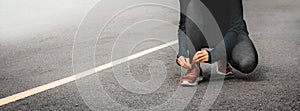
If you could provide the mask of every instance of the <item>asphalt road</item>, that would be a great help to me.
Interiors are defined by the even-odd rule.
[[[1,8],[1,12],[7,12],[1,14],[0,69],[0,98],[2,98],[71,76],[80,72],[127,56],[177,39],[178,12],[168,8],[153,5],[131,8],[120,14],[107,25],[99,37],[95,39],[94,34],[99,31],[95,24],[102,20],[97,14],[111,16],[106,14],[114,10],[104,10],[94,15],[94,19],[82,23],[87,28],[82,28],[78,34],[84,33],[85,39],[77,38],[74,42],[74,36],[82,18],[96,0],[85,2],[77,0],[81,4],[72,6],[66,9],[62,8],[56,9],[55,17],[60,15],[62,19],[46,16],[54,12],[49,12],[38,16],[33,13],[16,23],[21,18],[23,14],[7,10],[12,7]],[[259,53],[259,64],[255,71],[247,75],[235,71],[235,76],[225,79],[221,90],[209,110],[300,110],[300,96],[299,67],[300,55],[300,13],[300,2],[296,0],[245,0],[244,5],[245,16],[251,37]],[[122,63],[89,76],[45,91],[5,105],[0,106],[0,110],[6,111],[27,110],[120,110],[124,107],[135,109],[150,109],[161,105],[167,101],[181,88],[182,94],[194,92],[186,98],[188,102],[184,110],[198,110],[202,108],[201,103],[210,83],[217,81],[204,81],[194,88],[185,88],[179,87],[180,69],[175,63],[177,44],[154,52],[128,62]],[[154,78],[154,84],[158,84],[143,89],[126,82],[126,77],[121,75],[131,75],[138,81],[143,83]],[[182,105],[184,99],[178,99],[169,106],[164,107],[164,110],[173,110]],[[33,7],[43,3],[31,2],[30,4],[24,5],[32,8],[29,12],[40,9],[41,7]],[[165,1],[169,5],[178,9],[178,1]],[[206,75],[210,73],[211,65],[203,64]],[[75,49],[76,53],[71,53],[75,43]],[[47,7],[43,7],[44,11],[52,8]],[[93,53],[85,52],[92,50],[95,49]],[[117,3],[110,3],[117,7]],[[65,5],[52,5],[58,7]],[[106,96],[114,101],[109,101]],[[111,6],[103,6],[104,9]],[[165,76],[156,77],[161,74]],[[91,55],[96,58],[91,59]],[[162,83],[158,80],[163,79]]]

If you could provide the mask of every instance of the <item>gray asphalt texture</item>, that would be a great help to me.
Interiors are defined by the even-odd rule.
[[[300,84],[299,80],[300,42],[300,1],[294,0],[245,0],[244,4],[245,18],[248,24],[250,35],[259,53],[259,64],[255,70],[251,73],[246,75],[234,70],[235,76],[230,78],[225,79],[224,84],[216,100],[209,110],[275,110],[296,111],[300,109]],[[42,85],[73,75],[72,58],[72,49],[74,36],[80,21],[81,20],[73,20],[73,23],[67,23],[56,28],[44,30],[38,33],[35,32],[24,35],[17,35],[29,39],[16,40],[12,42],[6,41],[0,41],[0,99],[41,85]],[[176,39],[178,20],[178,13],[162,8],[158,8],[151,10],[145,6],[122,14],[110,23],[104,31],[97,43],[95,58],[95,65],[98,66],[110,62],[112,54],[114,58],[120,58],[126,56],[126,51],[130,50],[134,53],[162,44],[162,41],[171,41]],[[152,108],[163,103],[168,100],[179,86],[180,74],[180,68],[176,65],[175,61],[177,46],[175,45],[155,52],[134,60],[127,63],[121,64],[117,67],[129,68],[132,75],[140,82],[145,82],[151,78],[149,70],[149,64],[157,61],[161,61],[167,71],[166,77],[161,87],[149,94],[137,94],[123,88],[116,79],[112,68],[97,73],[92,76],[99,79],[102,83],[90,83],[90,87],[96,87],[92,84],[101,84],[106,94],[116,102],[130,108],[137,109],[143,109]],[[79,92],[75,82],[69,83],[0,107],[0,111],[35,110],[62,110],[87,111],[91,110],[82,97],[83,93]],[[210,81],[204,81],[197,86],[195,94],[187,106],[184,110],[198,110],[208,85]],[[168,24],[157,21],[150,21],[138,24],[130,28],[118,39],[118,34],[128,26],[138,20],[146,19],[142,17],[139,19],[139,14],[144,14],[151,18],[152,15],[161,17],[168,22]],[[97,106],[92,106],[100,108],[100,110],[122,110],[116,107],[113,109],[105,108],[104,104]],[[151,40],[143,42],[140,44],[134,42],[148,38],[157,38],[160,40]],[[204,69],[205,74],[209,74],[210,67]],[[178,6],[178,1],[168,1],[173,2],[174,6]],[[126,49],[112,49],[115,43],[115,47],[120,47]],[[85,31],[93,30],[93,26]],[[3,32],[1,36],[6,36]],[[136,11],[135,15],[131,14]],[[124,75],[129,74],[124,72]]]

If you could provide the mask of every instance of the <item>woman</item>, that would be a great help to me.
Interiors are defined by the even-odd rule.
[[[244,73],[249,73],[253,71],[256,67],[258,63],[258,57],[257,52],[253,44],[248,35],[247,27],[243,17],[243,11],[242,0],[224,0],[220,1],[206,0],[201,0],[208,8],[212,13],[221,29],[224,36],[222,41],[214,47],[210,51],[202,49],[208,47],[207,43],[205,39],[202,34],[192,34],[201,32],[199,29],[193,28],[189,25],[195,25],[187,22],[191,20],[182,13],[180,15],[180,19],[178,36],[179,44],[179,52],[177,56],[177,64],[188,70],[187,73],[182,77],[181,81],[181,85],[186,86],[195,86],[201,79],[198,77],[202,76],[202,71],[199,65],[200,62],[211,63],[218,62],[217,72],[226,75],[232,73],[232,67]],[[190,2],[189,0],[180,0],[180,7],[181,11],[185,10]],[[193,47],[188,44],[188,40],[192,42]],[[226,56],[224,56],[223,52],[226,52]],[[221,8],[219,4],[223,4]],[[218,3],[220,2],[227,2],[225,3]],[[192,53],[194,49],[196,52]]]

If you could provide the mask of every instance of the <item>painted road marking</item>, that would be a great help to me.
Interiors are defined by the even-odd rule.
[[[72,76],[67,77],[53,82],[27,90],[23,92],[18,93],[4,98],[0,99],[0,106],[25,98],[42,92],[48,90],[65,84],[90,75],[95,74],[95,73],[117,65],[123,63],[140,57],[153,52],[173,45],[178,43],[177,39],[173,41],[169,42],[152,48],[145,50],[129,56],[119,59],[114,61],[89,70],[76,74]]]

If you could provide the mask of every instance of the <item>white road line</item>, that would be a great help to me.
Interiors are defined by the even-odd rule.
[[[142,56],[153,52],[159,50],[173,45],[179,42],[176,40],[169,42],[155,47],[151,48],[123,58],[117,60],[100,66],[77,74],[72,76],[67,77],[53,82],[47,84],[34,88],[28,90],[0,99],[0,106],[28,97],[38,93],[60,86],[65,84],[90,75],[95,74],[95,73],[117,65],[134,59],[138,58]]]

